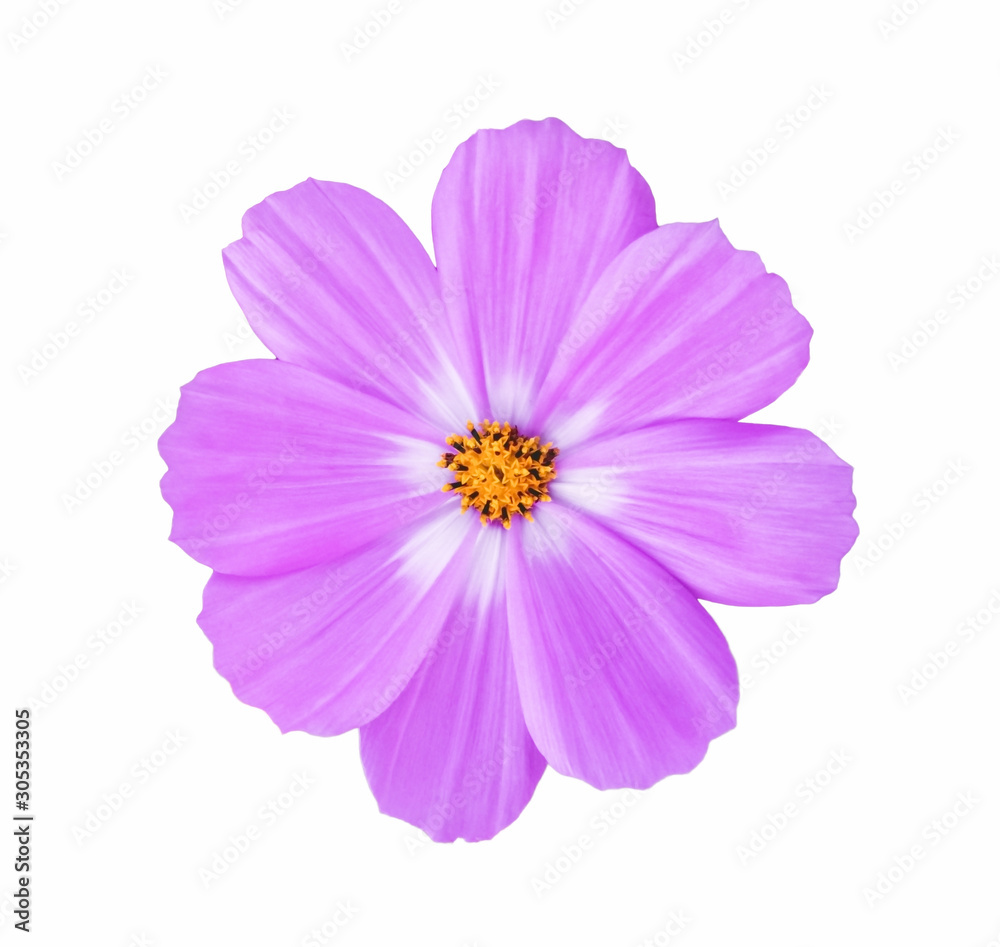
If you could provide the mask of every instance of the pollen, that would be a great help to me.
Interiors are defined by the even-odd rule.
[[[454,473],[455,480],[441,488],[446,492],[455,492],[461,495],[461,511],[463,515],[470,507],[479,511],[481,523],[485,526],[491,521],[500,520],[505,529],[510,529],[512,516],[520,515],[532,522],[531,510],[535,503],[551,501],[547,484],[557,475],[553,463],[559,452],[551,443],[541,444],[539,437],[522,437],[515,425],[484,420],[478,427],[471,421],[467,422],[467,435],[450,435],[445,441],[452,450],[444,453],[437,465]]]

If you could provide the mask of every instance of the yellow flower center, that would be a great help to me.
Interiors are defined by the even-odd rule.
[[[437,465],[455,473],[455,480],[442,488],[444,492],[454,491],[462,495],[461,513],[472,507],[480,511],[480,519],[484,527],[491,520],[501,520],[504,528],[510,529],[511,517],[519,514],[532,521],[530,510],[537,501],[550,501],[547,485],[556,475],[553,462],[559,451],[549,443],[541,444],[538,437],[527,438],[519,434],[516,426],[484,420],[478,428],[470,420],[467,424],[468,435],[450,435],[445,441],[455,452],[445,452]]]

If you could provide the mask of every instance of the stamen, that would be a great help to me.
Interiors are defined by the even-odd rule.
[[[487,525],[490,521],[499,520],[504,528],[510,529],[513,515],[521,514],[528,522],[532,521],[531,509],[534,503],[551,501],[547,485],[557,475],[553,463],[559,451],[549,443],[541,444],[539,438],[521,436],[516,426],[485,420],[477,427],[472,421],[467,423],[468,436],[451,434],[444,441],[455,451],[444,453],[438,465],[456,473],[457,479],[441,488],[446,492],[455,491],[462,496],[461,513],[472,507],[479,511],[482,524]]]

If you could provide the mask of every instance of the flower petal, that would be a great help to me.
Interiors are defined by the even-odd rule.
[[[768,405],[792,384],[808,362],[811,327],[792,305],[787,285],[781,278],[766,271],[757,253],[735,250],[716,222],[667,224],[633,242],[601,275],[563,338],[539,400],[545,405],[562,395],[548,423],[549,433],[563,449],[601,432],[626,432],[660,420],[690,417],[739,419]]]
[[[451,511],[439,511],[395,535],[388,535],[364,550],[306,570],[262,578],[214,574],[206,586],[199,624],[213,644],[215,668],[228,679],[238,699],[265,710],[282,731],[299,730],[322,736],[342,733],[373,720],[401,694],[440,632],[455,600],[468,583],[468,560],[475,531]]]
[[[175,512],[170,538],[194,558],[218,571],[246,575],[276,574],[330,561],[447,502],[441,488],[447,477],[437,466],[444,439],[432,426],[384,402],[309,371],[278,360],[248,360],[208,368],[183,387],[175,421],[159,440],[160,451],[169,468],[161,483],[163,495]]]
[[[519,700],[508,636],[502,553],[503,531],[497,528],[477,529],[475,562],[466,595],[455,603],[445,619],[444,629],[408,687],[387,710],[360,730],[361,754],[367,777],[382,812],[409,821],[437,841],[486,840],[514,821],[529,800],[546,764],[528,734]]]
[[[223,257],[231,289],[257,336],[279,358],[310,369],[404,407],[415,409],[448,428],[464,422],[477,405],[464,389],[453,366],[443,301],[460,290],[441,284],[424,247],[392,208],[358,187],[309,179],[285,191],[273,194],[244,214],[242,237],[224,250]]]
[[[561,339],[588,292],[608,264],[627,244],[656,227],[654,201],[647,183],[630,165],[624,152],[606,141],[583,139],[557,119],[523,121],[503,130],[480,130],[459,147],[442,175],[433,199],[433,237],[439,273],[444,285],[461,285],[465,292],[446,301],[454,331],[482,367],[492,417],[530,425],[536,394]]]
[[[656,424],[624,436],[582,445],[560,456],[559,478],[552,489],[555,498],[586,509],[653,556],[699,598],[734,605],[787,605],[813,602],[837,588],[840,563],[859,534],[852,513],[856,504],[851,487],[853,469],[816,436],[801,429],[719,420],[693,419]]]
[[[511,533],[508,608],[512,646],[520,697],[529,731],[548,763],[559,772],[581,778],[597,788],[646,788],[669,774],[688,772],[703,758],[710,740],[734,727],[738,685],[737,669],[727,643],[712,618],[685,587],[648,556],[577,511],[552,502],[539,512],[535,523]]]

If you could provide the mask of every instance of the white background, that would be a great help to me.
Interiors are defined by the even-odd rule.
[[[34,941],[39,944],[298,945],[323,924],[334,943],[467,945],[634,944],[939,945],[982,947],[1000,935],[997,846],[1000,831],[997,354],[998,278],[977,284],[983,258],[999,260],[998,8],[985,0],[909,0],[891,32],[892,1],[704,0],[682,4],[596,0],[562,6],[529,0],[490,4],[401,0],[383,30],[349,58],[344,47],[383,3],[247,0],[229,9],[210,0],[69,2],[46,22],[38,1],[7,0],[0,15],[3,143],[0,188],[0,278],[3,286],[4,526],[1,538],[5,713],[34,701]],[[220,249],[240,235],[240,215],[266,195],[310,177],[355,183],[389,202],[429,247],[431,192],[454,147],[475,130],[555,114],[586,136],[613,136],[654,189],[660,222],[720,218],[727,235],[789,281],[795,303],[815,327],[811,363],[798,383],[758,419],[813,429],[855,467],[861,540],[845,561],[840,590],[812,607],[742,609],[711,605],[745,676],[738,728],[713,744],[703,765],[627,801],[548,771],[519,821],[488,843],[435,845],[406,824],[379,814],[358,762],[356,733],[329,740],[280,733],[263,712],[241,704],[212,666],[211,647],[195,623],[208,571],[167,542],[171,512],[158,493],[164,466],[155,449],[180,385],[211,364],[269,354],[247,331],[224,278]],[[129,284],[49,361],[42,351],[119,269]],[[0,943],[22,943],[9,915],[13,871],[6,841],[0,875]],[[123,460],[86,500],[68,509],[64,497],[115,449]],[[769,137],[779,146],[742,185],[725,195],[719,185]],[[439,126],[445,138],[401,184],[385,176]],[[202,871],[252,824],[260,838],[208,884]],[[195,217],[181,210],[233,158],[241,170]],[[309,788],[270,825],[259,813],[303,773]],[[141,613],[102,651],[95,636],[131,602]],[[103,118],[113,129],[68,172],[59,167]],[[263,150],[247,143],[279,108],[293,117]],[[903,190],[864,228],[857,216],[898,178]],[[133,110],[119,103],[149,70],[151,89]],[[127,783],[131,793],[109,819],[105,799]],[[2,813],[13,809],[12,771],[5,762]],[[789,802],[797,808],[781,830],[764,827]],[[924,854],[908,871],[892,870],[916,844]],[[831,779],[821,775],[835,752],[850,758]],[[935,651],[944,667],[914,679]],[[593,846],[569,861],[583,833]],[[177,751],[154,757],[173,733]],[[802,106],[797,129],[782,117]],[[823,791],[807,800],[810,776]]]

